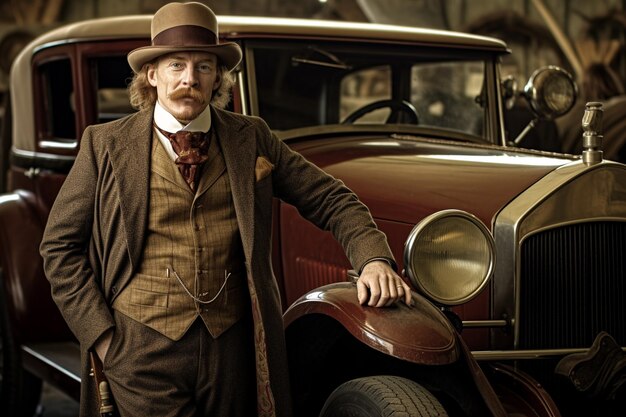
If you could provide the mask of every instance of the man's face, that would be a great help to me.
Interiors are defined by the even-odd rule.
[[[182,52],[165,55],[159,58],[156,64],[150,64],[147,73],[149,83],[156,88],[159,103],[178,120],[185,124],[194,119],[203,111],[210,102],[213,92],[219,87],[221,80],[217,70],[217,57],[213,54],[202,52]]]

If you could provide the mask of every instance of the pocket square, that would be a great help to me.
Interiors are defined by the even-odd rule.
[[[263,156],[259,156],[256,161],[255,170],[255,177],[257,182],[269,175],[274,168],[274,166],[267,158]]]

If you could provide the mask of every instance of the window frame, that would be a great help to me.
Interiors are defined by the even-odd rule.
[[[36,152],[45,154],[71,156],[76,155],[80,146],[80,139],[85,128],[89,125],[97,123],[97,103],[95,102],[97,93],[97,82],[94,78],[95,74],[90,67],[92,59],[109,56],[124,56],[133,49],[150,44],[148,39],[104,40],[71,43],[71,41],[43,48],[35,53],[32,63],[35,133],[35,146]],[[43,104],[46,97],[46,81],[41,69],[42,65],[59,59],[69,59],[70,63],[72,84],[74,96],[76,138],[59,138],[54,136],[50,130],[46,118],[46,110]],[[131,70],[129,77],[133,76]]]
[[[288,39],[260,38],[246,40],[244,44],[244,53],[246,69],[246,80],[247,91],[245,95],[249,102],[249,114],[262,117],[260,113],[259,93],[256,88],[257,78],[254,51],[258,48],[291,48],[298,44],[302,46],[309,44],[321,47],[330,44],[335,45],[340,49],[358,46],[383,51],[393,48],[402,53],[422,55],[428,60],[440,57],[442,62],[459,60],[466,61],[476,60],[484,62],[484,97],[487,101],[488,105],[484,107],[483,121],[484,125],[482,140],[495,145],[501,145],[502,141],[501,116],[501,102],[498,95],[500,87],[494,83],[500,82],[497,74],[500,52],[455,45],[445,46],[440,45],[414,44],[406,42],[386,42],[374,40],[363,41],[329,38],[319,38],[296,37]],[[332,91],[327,94],[325,106],[327,111],[334,108],[338,111],[338,93]],[[284,130],[308,130],[322,127],[318,125]],[[397,95],[397,91],[392,91],[392,98]],[[328,102],[333,99],[337,100],[335,104]],[[358,65],[355,70],[362,67]],[[402,48],[407,48],[405,53]],[[324,116],[329,119],[328,115]]]

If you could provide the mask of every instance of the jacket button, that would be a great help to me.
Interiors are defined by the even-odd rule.
[[[113,294],[117,294],[118,290],[116,286],[113,286],[112,289],[111,288]]]

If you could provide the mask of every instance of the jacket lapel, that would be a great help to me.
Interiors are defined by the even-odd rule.
[[[230,183],[238,223],[245,255],[249,263],[251,259],[254,237],[254,171],[256,159],[256,144],[253,133],[249,131],[250,126],[239,119],[232,117],[226,112],[212,108],[212,123],[216,130],[216,134],[221,147]]]
[[[138,265],[141,255],[147,222],[149,190],[149,175],[151,151],[153,109],[146,109],[129,118],[119,131],[112,132],[108,145],[112,168],[119,188],[120,206],[126,233],[126,240],[133,270]]]

